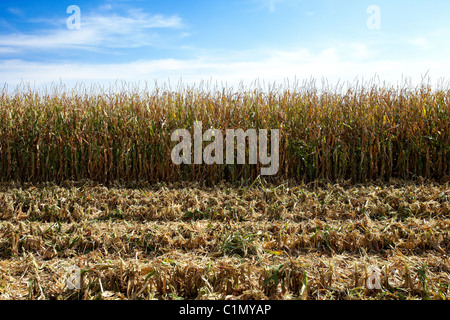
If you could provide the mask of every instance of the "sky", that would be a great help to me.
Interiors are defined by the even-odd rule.
[[[9,88],[25,84],[37,87],[60,83],[72,88],[79,83],[109,85],[122,81],[142,85],[187,83],[195,85],[202,82],[222,83],[228,86],[249,85],[255,82],[285,84],[314,79],[319,82],[331,84],[368,81],[397,84],[407,81],[414,84],[426,81],[436,84],[446,82],[450,71],[450,1],[446,0],[339,0],[183,0],[141,0],[69,1],[1,0],[0,5],[0,84]]]

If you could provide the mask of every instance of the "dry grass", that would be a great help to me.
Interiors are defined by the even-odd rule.
[[[415,183],[393,180],[386,184],[341,185],[337,184],[318,186],[289,183],[274,185],[259,180],[251,186],[239,187],[225,182],[213,188],[192,183],[149,185],[132,188],[117,186],[107,187],[90,181],[37,184],[5,183],[0,186],[0,271],[0,298],[5,299],[328,299],[449,299],[450,265],[448,254],[450,250],[450,190],[448,184],[436,184],[432,182]],[[66,270],[71,264],[82,268],[83,282],[81,290],[69,290],[65,284]],[[382,290],[369,290],[364,286],[372,265],[378,267],[382,275]]]

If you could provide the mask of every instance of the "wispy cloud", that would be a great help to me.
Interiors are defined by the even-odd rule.
[[[142,60],[125,63],[97,64],[75,63],[45,63],[27,62],[19,60],[8,60],[0,62],[0,83],[17,84],[22,81],[34,83],[38,85],[48,84],[59,79],[69,85],[81,81],[89,85],[93,83],[107,84],[119,79],[132,82],[157,80],[163,82],[169,79],[174,83],[181,79],[186,83],[198,83],[204,80],[212,79],[226,82],[232,85],[237,85],[242,81],[247,84],[257,79],[282,82],[286,79],[307,79],[312,77],[319,80],[324,78],[332,83],[352,81],[356,78],[367,80],[371,79],[377,74],[381,80],[394,84],[400,83],[403,77],[410,77],[419,84],[426,73],[434,79],[438,79],[450,74],[450,58],[430,61],[426,60],[395,60],[359,61],[343,55],[338,49],[333,47],[316,52],[306,49],[301,49],[290,51],[277,50],[265,52],[263,56],[253,59],[228,59],[229,53],[223,52],[220,58],[217,53],[193,59],[164,59]],[[364,48],[355,47],[355,54],[362,50],[364,55]],[[248,56],[253,54],[249,51]]]
[[[156,29],[181,28],[183,25],[182,19],[177,16],[151,15],[139,9],[128,10],[127,15],[121,15],[112,13],[104,14],[81,14],[81,28],[78,30],[70,30],[65,28],[66,23],[65,19],[47,21],[61,27],[51,29],[34,31],[33,34],[26,34],[20,33],[4,35],[0,36],[0,49],[3,47],[12,47],[18,49],[36,48],[37,49],[60,48],[68,48],[72,47],[90,49],[97,46],[112,48],[124,48],[148,46],[152,45],[157,34]]]
[[[16,53],[17,51],[16,49],[9,47],[0,47],[0,54],[3,53]]]
[[[283,0],[253,0],[255,1],[263,8],[267,9],[270,12],[268,13],[273,13],[276,11],[276,7],[278,3],[283,2]]]
[[[427,38],[423,37],[415,37],[417,38],[413,38],[407,41],[410,44],[421,47],[425,47],[429,45]]]
[[[10,13],[18,17],[23,18],[25,17],[25,15],[23,11],[15,7],[9,7],[8,6],[7,11]]]

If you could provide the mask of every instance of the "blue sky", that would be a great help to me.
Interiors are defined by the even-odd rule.
[[[332,83],[357,79],[368,80],[376,75],[380,81],[395,83],[406,77],[418,83],[426,73],[434,83],[449,76],[450,68],[450,0],[395,0],[391,1],[379,0],[236,0],[182,1],[162,0],[142,1],[122,0],[100,1],[4,1],[0,1],[0,82],[13,86],[21,82],[40,85],[62,81],[72,87],[76,82],[109,84],[117,80],[159,82],[171,81],[175,83],[181,79],[188,83],[198,83],[202,80],[217,80],[233,85],[242,81],[247,84],[256,79],[279,82],[314,78],[319,80],[325,78]],[[67,23],[73,12],[67,13],[67,9],[71,4],[80,8],[80,29],[70,29]]]

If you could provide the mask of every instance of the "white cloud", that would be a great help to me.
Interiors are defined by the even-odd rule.
[[[408,43],[416,46],[423,47],[428,46],[429,44],[428,40],[424,37],[415,37],[417,38],[410,39],[408,42]]]
[[[9,47],[0,47],[0,54],[5,53],[7,54],[12,53],[16,53],[17,51],[16,49]]]
[[[367,45],[360,43],[353,43],[348,45],[349,57],[357,61],[361,61],[369,58],[370,56],[370,51]]]
[[[139,47],[153,45],[156,34],[154,29],[163,28],[178,28],[182,27],[182,19],[177,16],[151,15],[146,13],[141,10],[130,10],[126,16],[114,14],[102,15],[85,15],[81,11],[81,28],[78,30],[71,30],[64,28],[55,29],[32,34],[10,34],[0,36],[0,45],[12,47],[19,49],[38,48],[36,49],[59,48],[68,48],[73,47],[90,49],[97,46],[109,48]],[[65,27],[67,20],[59,20],[58,24]],[[55,20],[51,22],[55,25]],[[148,31],[153,29],[153,33]]]
[[[99,9],[103,11],[108,11],[113,9],[113,6],[110,4],[106,4],[99,6]]]
[[[252,0],[259,3],[260,8],[263,8],[269,10],[270,13],[274,13],[275,12],[277,3],[279,3],[283,1],[284,0]]]
[[[8,7],[7,10],[12,14],[17,16],[18,17],[23,18],[25,15],[22,10],[19,9],[14,7]]]
[[[287,79],[305,79],[314,78],[319,80],[325,77],[331,84],[339,82],[353,82],[355,78],[362,80],[371,80],[376,74],[381,81],[385,81],[393,84],[401,83],[405,77],[411,77],[412,82],[420,84],[423,76],[427,73],[434,80],[438,80],[450,74],[450,57],[434,60],[381,60],[365,62],[343,57],[335,47],[318,52],[302,49],[291,51],[270,51],[265,53],[263,58],[255,59],[230,60],[224,52],[222,57],[214,55],[189,60],[171,59],[149,60],[142,60],[126,63],[103,64],[99,65],[91,64],[47,63],[27,62],[19,60],[6,60],[0,62],[0,84],[6,83],[13,86],[18,84],[22,81],[33,83],[37,85],[49,84],[61,80],[69,86],[81,81],[87,85],[97,83],[108,85],[116,80],[122,80],[130,82],[145,81],[152,83],[154,79],[161,83],[169,79],[173,83],[179,82],[180,78],[185,82],[190,84],[210,80],[224,81],[231,85],[236,86],[242,81],[247,84],[257,79],[269,82],[277,81],[282,83]]]

